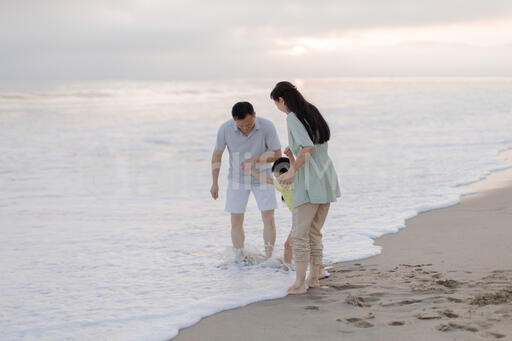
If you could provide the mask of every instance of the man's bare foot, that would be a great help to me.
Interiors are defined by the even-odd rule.
[[[307,291],[305,285],[306,284],[299,285],[295,283],[293,285],[288,288],[288,294],[295,295],[302,295],[307,293]]]

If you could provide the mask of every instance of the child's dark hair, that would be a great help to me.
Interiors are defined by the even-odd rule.
[[[248,114],[250,115],[254,115],[254,109],[251,103],[247,102],[238,102],[233,106],[232,111],[232,115],[235,120],[244,119]]]
[[[272,172],[278,171],[280,173],[278,174],[283,174],[287,172],[290,166],[290,162],[289,158],[283,157],[281,157],[275,161],[272,167]],[[281,200],[284,202],[285,201],[283,196],[281,196]]]
[[[275,161],[272,167],[272,172],[278,171],[280,175],[281,174],[286,173],[288,170],[290,166],[290,162],[289,158],[283,157],[281,157]]]

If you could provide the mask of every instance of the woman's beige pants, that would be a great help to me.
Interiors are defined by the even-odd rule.
[[[322,264],[322,254],[323,248],[321,231],[329,210],[330,203],[320,204],[305,203],[293,209],[292,214],[292,249],[295,262],[310,262],[315,265]]]

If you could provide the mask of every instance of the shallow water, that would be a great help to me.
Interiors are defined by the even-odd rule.
[[[210,159],[218,126],[230,117],[231,106],[238,100],[251,100],[258,114],[270,119],[276,124],[283,148],[287,145],[284,114],[277,111],[268,95],[276,80],[236,80],[211,82],[108,82],[35,85],[19,87],[3,85],[0,91],[0,268],[0,339],[49,340],[88,339],[133,340],[163,340],[174,336],[182,328],[209,314],[259,300],[283,296],[295,276],[272,263],[251,265],[236,262],[230,248],[229,215],[223,212],[227,170],[222,168],[220,201],[210,199]],[[330,153],[340,176],[343,199],[332,206],[324,230],[325,262],[353,260],[380,254],[380,247],[373,245],[373,238],[402,229],[405,219],[423,211],[456,203],[462,191],[455,186],[477,180],[494,170],[510,166],[496,154],[512,146],[512,79],[296,79],[307,98],[320,108],[331,127]],[[246,217],[246,243],[253,254],[263,251],[262,228],[255,201],[251,196]],[[283,203],[276,213],[278,257],[291,225],[290,213]]]

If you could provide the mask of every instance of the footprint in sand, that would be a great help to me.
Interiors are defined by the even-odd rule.
[[[461,303],[465,301],[462,299],[457,298],[453,297],[446,297],[447,300],[451,302],[457,303]]]
[[[481,335],[488,338],[504,338],[506,335],[498,333],[492,332],[486,332]]]
[[[455,280],[448,279],[446,280],[439,280],[435,281],[435,283],[449,288],[455,288],[459,286],[460,284],[461,283]]]
[[[328,286],[330,287],[337,290],[343,290],[352,289],[365,288],[368,286],[366,285],[359,285],[347,283],[342,285],[332,284]]]
[[[348,295],[345,300],[345,303],[356,306],[362,307],[366,307],[371,306],[366,303],[364,298],[359,296]]]
[[[367,316],[366,315],[365,319],[371,319],[375,318],[375,315],[371,312],[369,312]]]
[[[367,295],[374,297],[381,297],[387,294],[384,292],[373,292],[375,293],[370,293]]]
[[[470,305],[477,305],[481,306],[486,305],[496,305],[506,303],[512,301],[512,288],[506,288],[508,289],[503,289],[493,293],[487,293],[478,295],[470,301]]]
[[[304,309],[309,310],[319,310],[319,307],[317,306],[305,306]]]
[[[422,320],[426,320],[439,319],[443,318],[439,315],[435,315],[421,314],[420,315],[416,315],[416,318]]]
[[[448,318],[456,318],[460,316],[456,314],[452,311],[448,309],[447,309],[443,311],[438,311],[439,313]]]
[[[414,265],[408,264],[399,264],[399,266],[407,267],[411,267],[415,268],[427,266],[432,266],[432,264],[430,263],[426,264],[418,264]]]
[[[477,332],[478,330],[477,328],[469,326],[453,323],[449,322],[451,323],[443,324],[440,325],[436,328],[441,331],[446,332],[457,330],[463,330],[473,332]]]
[[[356,271],[356,269],[333,269],[328,271],[331,273],[340,273],[351,272]]]
[[[391,326],[403,326],[405,323],[402,321],[393,321],[388,324]]]
[[[356,327],[361,328],[367,328],[375,326],[373,324],[368,322],[361,318],[346,318],[345,321]],[[337,319],[337,321],[342,321],[341,319]]]
[[[380,303],[378,304],[384,307],[400,305],[401,306],[413,304],[422,302],[422,300],[412,299],[410,300],[405,300],[398,302],[394,302],[383,304],[384,303]]]
[[[362,298],[364,303],[368,305],[366,306],[370,306],[372,305],[368,303],[374,303],[379,301],[381,295],[368,294],[370,295],[363,297]]]

